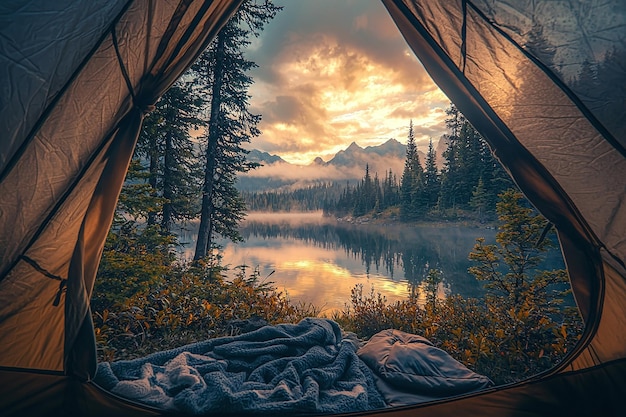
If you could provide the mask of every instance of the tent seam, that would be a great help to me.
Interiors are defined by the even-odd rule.
[[[494,21],[490,19],[470,0],[463,0],[463,6],[468,3],[470,6],[483,21],[495,30],[509,42],[513,45],[525,56],[529,59],[562,91],[566,94],[566,95],[588,120],[593,127],[626,159],[626,149],[604,126],[578,97],[560,77],[556,76],[550,68],[520,45],[507,33],[498,26]]]
[[[572,350],[565,360],[551,368],[519,383],[525,383],[545,378],[557,374],[569,365],[589,345],[599,325],[604,295],[604,275],[601,268],[598,268],[598,262],[601,258],[599,251],[601,247],[606,249],[589,226],[584,218],[569,197],[549,172],[519,141],[516,137],[454,63],[451,58],[433,38],[433,37],[406,5],[400,0],[390,0],[413,26],[432,49],[435,54],[442,62],[456,77],[462,87],[451,87],[474,102],[481,114],[477,116],[489,121],[493,128],[497,129],[499,135],[510,143],[521,149],[518,150],[529,154],[527,158],[536,173],[540,173],[557,198],[561,201],[575,222],[568,222],[574,227],[569,227],[572,231],[586,242],[588,246],[584,251],[591,255],[590,259],[600,274],[600,287],[595,289],[595,296],[590,301],[592,302],[585,330],[576,348]],[[519,45],[499,29],[495,26],[494,28],[519,49]],[[480,17],[493,27],[485,15],[477,11]],[[471,2],[467,1],[473,9],[477,9]],[[529,55],[523,51],[524,55]],[[501,146],[496,149],[501,150]]]
[[[16,151],[6,165],[4,169],[0,174],[0,181],[1,183],[12,170],[25,151],[28,146],[31,142],[58,102],[71,85],[78,75],[98,50],[108,35],[111,29],[103,31],[103,34],[83,60],[76,68],[73,74],[67,80],[64,86],[57,93],[46,108],[41,114],[39,118],[22,144]],[[115,27],[121,18],[126,12],[130,6],[136,0],[129,0],[112,22],[110,26]],[[1,282],[3,277],[0,277]]]
[[[1,183],[12,170],[26,150],[29,145],[58,102],[71,85],[78,75],[97,51],[100,49],[104,41],[110,35],[110,30],[106,30],[93,48],[69,79],[65,85],[42,113],[39,119],[23,143],[7,164],[4,171],[0,175],[0,181]],[[106,143],[112,132],[103,138],[103,140],[92,155],[83,168],[74,179],[57,203],[51,208],[47,215],[24,248],[14,261],[9,264],[6,269],[0,272],[0,282],[4,280],[9,272],[14,268],[19,261],[21,256],[29,250],[42,233],[48,221],[54,216],[69,194],[73,191],[84,174],[91,165]],[[130,6],[136,0],[129,0],[110,25],[114,28]]]
[[[212,3],[209,1],[205,1],[195,15],[194,18],[187,28],[185,32],[184,32],[165,65],[162,66],[161,73],[165,72],[169,67],[176,57],[177,57],[183,46],[187,44],[189,39],[194,31],[190,28],[197,27],[200,21]],[[200,49],[205,49],[208,44],[214,39],[212,38],[201,44]],[[179,23],[180,19],[175,22]],[[173,18],[171,23],[173,23]]]

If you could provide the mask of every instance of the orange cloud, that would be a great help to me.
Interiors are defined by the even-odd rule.
[[[409,121],[413,119],[417,142],[426,145],[430,137],[438,138],[445,130],[445,109],[450,102],[435,85],[407,46],[385,9],[378,1],[373,2],[301,1],[291,0],[284,3],[285,8],[267,28],[255,44],[252,58],[260,67],[251,90],[251,110],[263,116],[260,126],[263,135],[254,139],[251,146],[278,155],[293,163],[309,163],[315,156],[331,154],[355,141],[363,146],[380,144],[392,137],[406,143]]]

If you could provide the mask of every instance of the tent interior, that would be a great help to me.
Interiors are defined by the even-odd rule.
[[[94,382],[98,365],[90,299],[104,244],[145,114],[202,52],[237,9],[240,0],[172,1],[95,0],[90,2],[30,0],[0,5],[0,72],[3,86],[0,98],[0,196],[0,410],[2,415],[171,415],[184,414],[127,400],[106,390]],[[401,33],[434,81],[478,131],[530,202],[555,226],[576,302],[586,326],[577,346],[553,369],[519,382],[398,407],[387,407],[362,414],[396,416],[456,415],[487,416],[624,415],[626,382],[626,231],[626,17],[626,4],[621,0],[566,1],[432,0],[381,0]],[[591,77],[588,89],[574,86],[573,77],[585,63],[604,61],[615,55],[607,74]],[[554,47],[548,50],[531,40],[537,26]],[[221,414],[232,414],[226,405]]]

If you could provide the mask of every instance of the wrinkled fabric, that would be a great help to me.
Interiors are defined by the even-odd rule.
[[[451,396],[468,393],[492,386],[493,382],[487,377],[474,372],[456,360],[446,352],[434,346],[430,341],[423,337],[393,329],[388,329],[375,334],[358,352],[359,357],[375,372],[377,385],[389,406],[399,406],[446,398]]]
[[[284,412],[305,412],[336,413],[384,408],[386,404],[375,386],[372,371],[357,357],[358,342],[343,336],[339,326],[331,320],[308,318],[298,323],[263,327],[255,331],[237,336],[217,338],[171,350],[156,353],[145,358],[100,364],[95,379],[97,384],[118,395],[153,406],[196,414],[219,411]]]

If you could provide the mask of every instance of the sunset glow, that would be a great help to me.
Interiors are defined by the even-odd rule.
[[[225,248],[223,256],[232,266],[239,265],[258,266],[261,278],[275,271],[267,280],[272,281],[275,288],[286,296],[295,304],[300,302],[322,308],[324,313],[328,315],[335,311],[343,310],[349,301],[351,290],[358,284],[363,284],[363,291],[368,294],[372,288],[390,301],[404,300],[408,294],[408,286],[405,280],[392,281],[374,272],[369,275],[354,272],[363,269],[360,259],[355,259],[349,265],[342,265],[334,250],[314,247],[304,242],[298,243],[291,241],[279,250],[274,247],[255,247],[253,252],[240,245],[230,245]]]
[[[435,85],[407,45],[380,1],[276,0],[276,4],[285,6],[251,46],[248,56],[260,66],[251,73],[256,82],[251,88],[251,111],[262,115],[261,129],[262,135],[253,139],[250,147],[278,155],[289,162],[299,164],[309,164],[317,155],[325,159],[354,142],[363,147],[381,144],[392,137],[406,144],[409,122],[413,120],[418,149],[425,150],[430,137],[437,141],[444,132],[445,109],[449,106],[449,100]]]

